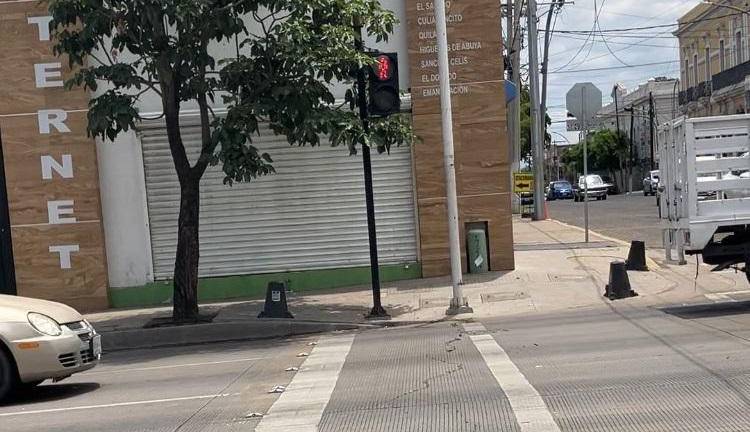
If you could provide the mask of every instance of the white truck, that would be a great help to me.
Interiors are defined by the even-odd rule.
[[[660,127],[658,132],[659,158],[661,176],[659,188],[660,217],[664,235],[664,244],[668,260],[672,261],[673,251],[677,251],[677,260],[684,263],[684,256],[701,254],[705,263],[715,266],[714,271],[735,268],[745,272],[750,282],[750,156],[750,115],[732,115],[687,119],[682,117]]]

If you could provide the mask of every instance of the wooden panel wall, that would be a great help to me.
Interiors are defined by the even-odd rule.
[[[0,2],[0,96],[0,132],[2,136],[18,294],[63,302],[84,311],[99,310],[108,307],[106,258],[104,244],[95,142],[86,135],[86,112],[89,96],[81,90],[67,92],[59,83],[71,75],[66,60],[53,56],[51,43],[45,36],[45,21],[38,18],[48,15],[45,5],[35,2]],[[52,119],[52,125],[46,134],[44,123],[38,119]],[[56,161],[52,168],[43,169],[44,162]],[[44,112],[50,110],[60,110],[49,115]]]
[[[493,271],[513,269],[514,265],[508,151],[506,124],[500,5],[497,0],[448,0],[447,5],[456,163],[462,245],[465,245],[465,225],[472,222],[487,222],[489,231],[490,267]],[[420,138],[414,145],[422,259],[424,276],[429,277],[450,274],[446,200],[435,31],[434,4],[432,0],[407,0],[411,88],[415,132]],[[467,270],[465,249],[462,263]]]

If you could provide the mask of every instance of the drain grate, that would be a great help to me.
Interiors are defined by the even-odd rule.
[[[450,305],[450,300],[447,298],[420,298],[420,308],[426,308],[447,307]]]
[[[589,277],[584,275],[566,274],[552,274],[548,273],[547,275],[548,279],[552,282],[579,282],[586,281]]]
[[[591,242],[587,243],[583,242],[561,243],[539,243],[517,244],[514,245],[514,251],[534,251],[557,250],[568,250],[591,249],[615,248],[619,246],[613,242],[607,241],[600,241],[596,242]]]
[[[523,292],[513,292],[511,293],[504,293],[482,294],[480,295],[482,303],[488,303],[509,301],[522,299],[529,298],[529,295]]]

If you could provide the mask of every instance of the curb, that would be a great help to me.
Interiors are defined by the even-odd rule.
[[[271,320],[267,321],[235,322],[225,322],[144,329],[143,328],[102,332],[102,348],[105,353],[119,351],[206,344],[224,342],[260,340],[328,332],[384,327],[383,325],[347,323],[317,322],[285,320]]]
[[[618,239],[601,234],[596,231],[589,229],[589,233],[597,236],[606,240],[621,245],[622,247],[626,247],[630,248],[631,244],[620,239]],[[585,229],[574,225],[568,224],[552,218],[548,218],[547,220],[554,222],[562,226],[580,231],[581,232],[585,232]],[[647,255],[646,256],[646,262],[651,269],[662,267],[659,264]]]

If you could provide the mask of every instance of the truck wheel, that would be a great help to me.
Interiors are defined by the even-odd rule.
[[[8,354],[0,344],[0,402],[5,401],[15,389],[18,383],[17,372],[13,363],[8,356]]]

